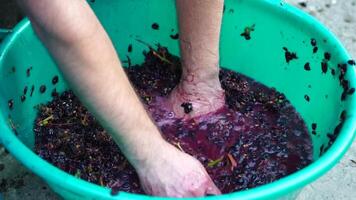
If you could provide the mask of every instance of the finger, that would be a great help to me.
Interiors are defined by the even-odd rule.
[[[221,192],[213,182],[214,181],[210,181],[210,183],[207,187],[205,194],[208,195],[220,195],[221,193]]]
[[[219,189],[212,180],[211,178],[205,170],[206,175],[208,180],[207,181],[205,195],[213,196],[214,195],[220,195],[221,193],[221,191]]]
[[[206,187],[209,186],[210,182],[209,180],[204,179],[195,180],[198,182],[196,182],[190,186],[189,191],[192,195],[192,197],[201,197],[205,196],[206,192]]]
[[[189,190],[189,191],[191,195],[191,197],[201,197],[205,196],[206,192],[206,184],[202,183],[203,184],[197,184],[196,186],[192,186]]]
[[[205,189],[201,188],[203,189],[198,189],[191,191],[190,192],[191,196],[189,197],[204,197],[206,192],[205,193]]]

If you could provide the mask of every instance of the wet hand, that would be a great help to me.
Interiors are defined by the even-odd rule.
[[[180,151],[171,145],[167,143],[162,147],[162,150],[156,157],[147,160],[144,165],[145,166],[136,167],[140,178],[141,184],[146,193],[154,196],[171,197],[199,197],[209,195],[217,195],[221,194],[220,190],[215,185],[200,162],[186,153]]]

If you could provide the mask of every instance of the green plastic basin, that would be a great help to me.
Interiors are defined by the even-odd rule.
[[[348,95],[346,101],[341,101],[342,88],[338,78],[340,71],[336,64],[344,63],[351,58],[336,37],[316,20],[303,12],[285,3],[274,0],[226,0],[221,39],[221,65],[249,76],[284,93],[301,114],[310,129],[313,123],[317,124],[316,133],[311,135],[314,147],[314,162],[307,167],[291,175],[269,184],[248,190],[214,197],[205,197],[212,200],[233,199],[261,200],[274,199],[294,199],[302,188],[327,172],[340,160],[350,146],[355,136],[355,96]],[[166,199],[125,193],[120,193],[116,196],[111,196],[109,189],[79,179],[53,166],[36,155],[33,151],[34,143],[33,124],[36,114],[34,106],[51,100],[51,91],[55,88],[60,92],[69,88],[46,50],[35,35],[29,21],[25,19],[3,40],[0,49],[0,142],[24,165],[47,182],[53,190],[66,199],[126,199],[131,200]],[[174,0],[132,0],[98,1],[89,2],[109,34],[124,64],[128,55],[133,65],[142,63],[144,58],[142,53],[148,47],[137,40],[153,45],[158,43],[167,47],[174,54],[179,55],[178,41],[169,36],[178,33]],[[328,136],[340,122],[340,114],[346,109],[346,120],[335,142],[328,148],[329,140]],[[349,64],[346,76],[352,88],[355,84],[355,68]],[[322,72],[321,64],[325,52],[329,52],[331,56],[326,74]],[[286,63],[284,47],[297,54],[298,59]],[[240,35],[245,28],[255,25],[255,29],[251,35],[251,40],[247,40]],[[314,54],[311,42],[312,37],[317,41],[318,52]],[[54,75],[59,75],[59,83],[54,87],[51,81]],[[28,90],[25,101],[21,102],[21,97],[26,86]],[[43,95],[39,91],[40,85],[46,85],[47,90]],[[154,23],[159,23],[159,30],[153,30],[150,26]],[[310,63],[311,71],[306,71],[303,65]],[[126,50],[131,43],[133,48],[132,53]],[[9,101],[13,102],[13,108],[9,109]],[[29,95],[34,85],[33,96]],[[16,128],[16,134],[12,127]],[[31,72],[29,77],[27,71]]]

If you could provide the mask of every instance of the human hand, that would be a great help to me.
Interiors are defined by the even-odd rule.
[[[141,184],[146,193],[154,196],[177,197],[198,197],[208,195],[217,195],[221,194],[220,190],[215,185],[200,162],[189,155],[180,151],[171,145],[167,143],[162,147],[162,150],[156,157],[146,161],[144,165],[137,168],[138,174],[140,178]]]
[[[225,93],[221,86],[218,75],[218,71],[211,74],[210,76],[207,69],[204,71],[196,71],[195,74],[181,75],[184,77],[174,90],[171,93],[169,99],[169,104],[174,113],[176,117],[181,118],[188,119],[211,113],[216,111],[221,108],[225,105]],[[189,79],[195,75],[196,77]],[[203,76],[203,78],[198,76]]]

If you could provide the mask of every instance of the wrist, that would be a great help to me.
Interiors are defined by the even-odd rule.
[[[168,165],[172,159],[173,158],[177,158],[177,152],[179,153],[180,151],[170,144],[163,139],[160,141],[156,141],[158,142],[153,145],[156,147],[152,147],[149,151],[149,153],[145,151],[145,155],[143,159],[133,164],[134,167],[140,176],[141,175],[147,174],[148,171],[160,169],[160,168]]]
[[[190,65],[184,65],[183,68],[181,81],[184,85],[184,83],[191,84],[205,82],[215,82],[219,80],[219,75],[220,69],[218,65],[218,61],[214,64],[209,64],[211,65],[205,64],[201,64],[196,66]]]
[[[183,73],[182,76],[181,80],[178,86],[182,90],[189,93],[204,88],[220,88],[219,72],[219,68],[216,67],[216,69],[212,69],[212,68],[204,70],[198,70],[196,71]]]
[[[125,149],[123,151],[125,155],[133,166],[137,170],[146,166],[154,160],[157,160],[157,155],[163,154],[161,153],[166,151],[164,150],[168,144],[162,137],[160,133],[156,127],[152,130],[142,128],[139,132],[133,133],[129,133],[138,135],[138,138],[135,138],[132,142],[126,141],[126,145],[119,145],[124,147]]]

